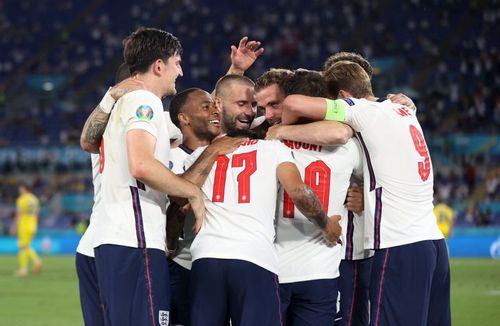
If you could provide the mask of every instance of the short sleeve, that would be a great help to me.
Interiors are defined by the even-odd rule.
[[[355,130],[361,132],[365,128],[372,125],[378,115],[378,110],[370,101],[347,98],[343,99],[331,100],[327,100],[327,112],[325,120],[331,120],[343,122],[349,125]]]
[[[121,118],[125,126],[126,131],[137,129],[145,130],[151,134],[157,139],[159,128],[166,128],[163,115],[158,113],[163,112],[162,104],[160,99],[152,93],[144,90],[139,90],[126,94],[123,98],[121,116]]]

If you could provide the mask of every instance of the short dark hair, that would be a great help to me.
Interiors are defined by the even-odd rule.
[[[354,52],[347,52],[341,51],[343,52],[338,52],[330,56],[326,61],[324,65],[324,69],[325,73],[331,66],[337,62],[342,61],[348,61],[356,63],[362,67],[368,75],[371,80],[373,73],[373,68],[369,62],[366,58],[359,54]]]
[[[236,74],[229,74],[220,78],[217,82],[215,86],[215,96],[221,96],[226,87],[234,82],[240,82],[248,85],[252,87],[255,87],[255,83],[249,78],[245,76]]]
[[[315,97],[328,97],[327,84],[323,76],[320,72],[316,71],[309,70],[303,69],[299,69],[294,72],[294,74],[288,78],[284,86],[284,92],[286,96],[293,94],[297,94]]]
[[[255,86],[256,92],[261,90],[271,85],[276,84],[283,90],[284,89],[284,85],[286,81],[293,73],[291,70],[279,68],[273,68],[266,72],[256,79]]]
[[[190,94],[194,92],[195,91],[202,91],[201,89],[197,88],[189,88],[187,89],[182,91],[176,94],[172,99],[170,103],[169,110],[169,114],[171,119],[175,126],[179,127],[180,129],[180,122],[179,124],[178,114],[183,112],[183,109]]]
[[[152,63],[159,59],[166,60],[170,57],[176,54],[182,54],[182,48],[179,40],[170,33],[156,28],[147,28],[141,27],[123,40],[124,49],[123,54],[125,63],[129,66],[130,72],[132,75],[138,72],[143,73],[147,71]]]
[[[117,84],[131,76],[130,72],[129,67],[124,61],[118,68],[115,75],[115,84]]]
[[[330,96],[336,98],[340,90],[348,91],[354,98],[365,98],[366,96],[373,95],[370,78],[364,69],[359,64],[349,61],[340,61],[333,64],[328,70],[324,72],[324,77],[327,83]]]

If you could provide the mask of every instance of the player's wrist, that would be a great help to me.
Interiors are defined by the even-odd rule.
[[[116,101],[112,96],[110,90],[111,89],[109,89],[104,96],[99,104],[100,109],[105,113],[110,114],[110,113],[113,108]]]

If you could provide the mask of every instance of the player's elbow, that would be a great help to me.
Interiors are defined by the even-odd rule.
[[[148,169],[144,161],[139,160],[135,161],[133,160],[129,162],[129,169],[130,173],[134,178],[142,181],[146,179],[148,177],[150,169]]]
[[[88,142],[82,137],[80,140],[80,147],[85,151],[89,153],[99,154],[99,146]]]
[[[345,128],[340,128],[337,132],[336,137],[339,144],[346,144],[352,136],[352,130],[347,126],[343,127]]]

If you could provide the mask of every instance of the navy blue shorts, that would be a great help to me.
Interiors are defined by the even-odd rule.
[[[279,292],[277,275],[248,261],[228,259],[203,258],[194,261],[191,272],[191,326],[215,326],[226,325],[229,316],[233,326],[280,326]]]
[[[186,326],[190,325],[189,317],[190,315],[190,270],[183,267],[172,260],[168,258],[168,263],[170,274],[171,298],[170,320],[172,325],[182,325]]]
[[[373,257],[370,258],[357,260],[342,260],[340,264],[339,293],[340,291],[340,308],[335,325],[350,326],[367,326],[369,323],[369,289]]]
[[[94,258],[81,254],[77,252],[75,260],[76,268],[79,283],[80,301],[85,326],[104,326],[104,319],[99,294],[99,290],[95,262]]]
[[[304,326],[329,326],[333,325],[336,313],[336,305],[338,289],[338,278],[333,279],[326,279],[287,283],[283,283],[279,285],[283,325]]]
[[[101,245],[95,249],[95,257],[101,300],[103,305],[105,325],[136,326],[167,326],[169,322],[170,298],[170,285],[167,260],[165,256],[165,252],[157,249],[141,248],[135,248],[113,245]]]
[[[372,275],[370,287],[371,316],[370,325],[436,326],[444,326],[451,325],[450,308],[450,272],[447,248],[445,240],[430,240],[384,249],[376,250],[372,268]]]

